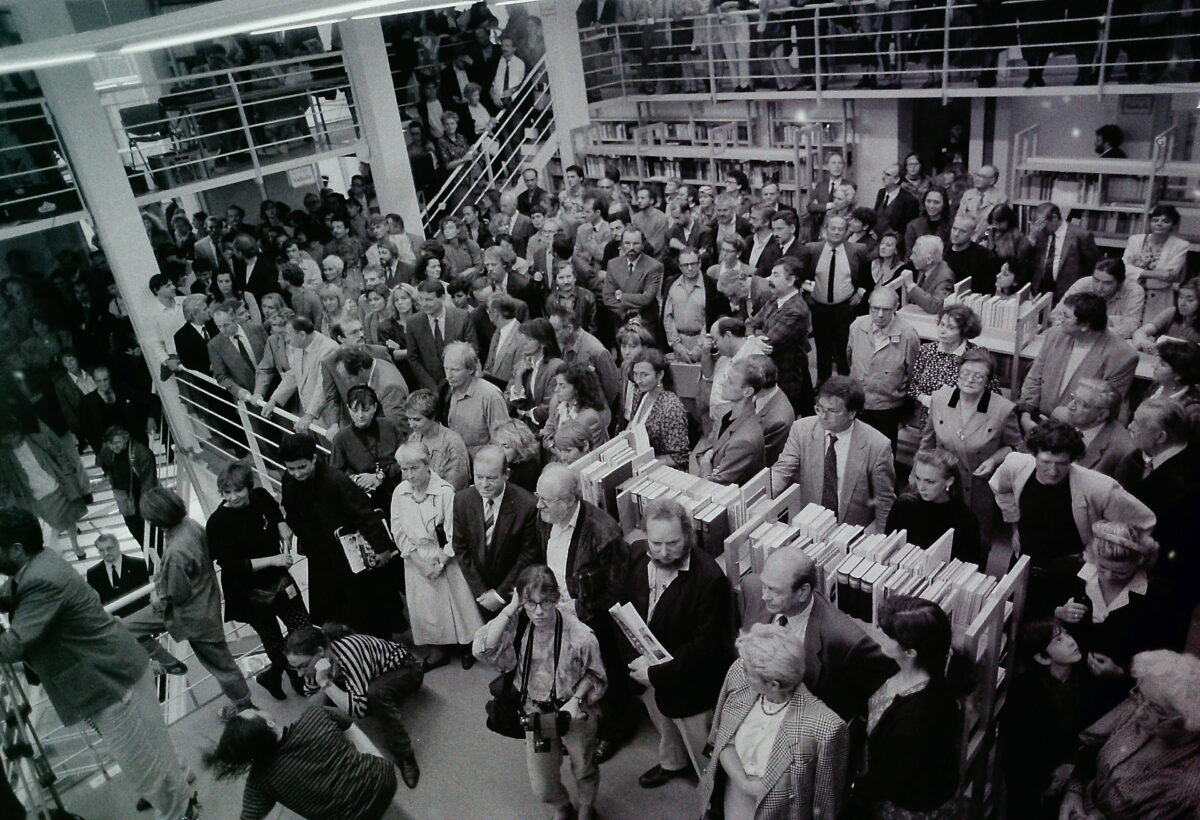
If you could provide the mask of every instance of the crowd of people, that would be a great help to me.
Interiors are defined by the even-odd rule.
[[[522,185],[448,214],[425,241],[375,204],[368,175],[354,177],[347,193],[307,194],[300,208],[265,201],[254,225],[236,204],[220,215],[168,213],[172,234],[158,239],[151,338],[141,338],[164,386],[209,375],[229,402],[208,404],[205,435],[234,458],[219,478],[222,504],[202,527],[158,481],[144,439],[156,416],[148,378],[128,361],[138,342],[113,331],[130,321],[119,295],[103,293],[102,260],[64,259],[45,287],[20,274],[4,282],[8,360],[0,466],[13,476],[0,526],[1,571],[16,576],[16,613],[0,655],[26,659],[45,682],[71,672],[46,642],[74,643],[84,621],[122,647],[110,699],[82,700],[72,688],[46,687],[65,722],[133,708],[123,695],[141,686],[147,652],[167,674],[187,669],[152,639],[163,630],[190,646],[223,687],[227,728],[211,759],[222,774],[248,773],[245,817],[263,817],[276,800],[310,816],[375,817],[393,798],[396,774],[347,747],[338,722],[315,711],[283,729],[257,708],[224,640],[223,620],[250,623],[271,662],[256,680],[276,699],[295,691],[327,698],[349,718],[377,715],[403,782],[415,788],[420,774],[398,703],[450,659],[498,667],[492,724],[515,708],[534,794],[562,817],[594,818],[600,766],[629,741],[645,708],[660,738],[656,763],[638,779],[644,789],[695,778],[700,810],[732,817],[959,817],[958,712],[947,615],[928,601],[894,598],[870,634],[818,593],[812,561],[795,549],[780,550],[735,591],[676,502],[649,503],[640,539],[631,544],[609,512],[585,501],[573,462],[624,429],[642,428],[659,461],[719,483],[740,484],[768,468],[774,494],[792,486],[845,522],[928,545],[953,527],[953,556],[997,573],[1019,554],[1032,562],[1026,611],[1031,636],[1003,733],[1040,746],[1037,759],[1010,748],[1012,798],[1035,816],[1165,816],[1198,804],[1190,774],[1200,765],[1200,662],[1181,654],[1200,593],[1200,567],[1191,537],[1200,484],[1194,441],[1200,405],[1200,320],[1173,207],[1157,206],[1121,258],[1102,259],[1090,235],[1047,202],[1022,233],[989,165],[956,197],[934,184],[917,156],[885,168],[873,209],[859,206],[842,157],[830,156],[826,177],[796,209],[782,204],[775,184],[753,194],[739,173],[715,186],[625,184],[614,171],[595,181],[570,165],[556,194],[529,168]],[[149,522],[167,535],[150,605],[113,623],[43,540],[35,515],[56,531],[83,507],[77,456],[88,445],[95,450],[135,538]],[[1052,293],[1054,320],[1014,402],[1001,393],[995,357],[977,344],[982,318],[947,297],[968,276],[977,293]],[[298,418],[271,451],[282,472],[280,500],[258,487],[222,417],[233,406],[268,417],[287,407]],[[170,756],[139,768],[139,789],[164,817],[182,817],[188,790]],[[625,602],[636,608],[672,659],[652,665],[630,645],[607,611]],[[93,581],[117,595],[129,560],[106,543]],[[922,342],[901,304],[938,317],[936,340]],[[308,559],[307,604],[288,571],[297,554]],[[1154,356],[1151,385],[1134,385],[1140,352]],[[1056,743],[1041,743],[1046,702],[1058,718]],[[919,441],[910,470],[896,458],[904,438]],[[69,599],[79,622],[38,608]],[[565,790],[557,763],[565,754],[577,788]],[[45,589],[24,580],[27,564],[48,576]],[[1111,744],[1141,743],[1133,757],[1115,756]]]

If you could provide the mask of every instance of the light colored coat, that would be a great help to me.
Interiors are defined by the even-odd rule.
[[[1019,407],[1022,411],[1038,411],[1047,416],[1057,407],[1065,404],[1078,383],[1085,379],[1099,379],[1107,382],[1123,399],[1127,396],[1135,375],[1138,359],[1137,354],[1129,344],[1108,330],[1097,339],[1069,379],[1064,380],[1066,367],[1073,344],[1073,339],[1060,328],[1054,328],[1047,332],[1042,349],[1034,361],[1022,385]]]
[[[850,376],[861,384],[865,393],[865,408],[869,410],[895,409],[901,406],[905,400],[921,343],[918,334],[906,320],[896,316],[885,329],[886,341],[882,346],[876,345],[873,337],[874,327],[872,316],[863,316],[854,320],[849,328],[847,352],[850,364]]]

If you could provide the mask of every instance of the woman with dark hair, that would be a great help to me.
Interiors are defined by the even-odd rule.
[[[996,278],[997,293],[1009,294],[1030,281],[1032,277],[1035,249],[1028,236],[1022,231],[1015,210],[1007,204],[1001,204],[991,210],[988,216],[988,228],[981,244],[992,252],[999,267]]]
[[[910,153],[904,158],[901,186],[916,198],[918,202],[922,202],[925,194],[932,185],[932,179],[925,171],[923,162],[918,154]]]
[[[978,347],[971,340],[979,336],[982,330],[982,323],[978,315],[966,305],[954,304],[943,307],[939,314],[937,329],[938,340],[922,344],[913,368],[913,374],[909,381],[909,393],[921,405],[915,426],[922,427],[934,392],[939,388],[957,383],[960,365],[965,354]],[[999,393],[998,385],[993,378],[987,387],[994,392]]]
[[[311,623],[299,588],[288,571],[294,561],[291,550],[293,537],[277,501],[263,488],[254,486],[254,474],[244,462],[234,462],[222,471],[216,483],[223,500],[208,520],[205,527],[211,557],[220,566],[225,620],[246,622],[259,636],[271,666],[257,675],[256,682],[279,700],[286,699],[281,680],[286,671],[296,693],[302,694],[302,682],[298,674],[288,666],[284,651],[284,639],[277,622],[281,620],[289,631]]]
[[[921,198],[921,214],[906,226],[904,240],[905,253],[911,256],[916,239],[922,236],[931,235],[939,237],[942,241],[944,248],[950,248],[950,231],[952,224],[950,203],[946,190],[932,185]]]
[[[941,450],[921,450],[915,455],[908,489],[897,496],[887,518],[885,533],[907,530],[907,542],[927,549],[950,529],[954,530],[951,556],[986,569],[986,557],[981,548],[979,520],[963,500],[958,486],[959,476],[958,462],[954,455]]]
[[[951,651],[952,630],[949,618],[937,604],[916,597],[894,596],[882,605],[878,620],[881,634],[878,639],[882,652],[900,667],[868,700],[867,772],[856,784],[856,791],[871,808],[870,816],[892,820],[948,820],[961,816],[957,799],[960,711],[946,674]]]
[[[594,806],[600,775],[595,756],[597,742],[598,704],[608,685],[597,639],[592,630],[576,617],[573,602],[562,602],[562,594],[553,571],[547,565],[535,564],[523,569],[516,581],[512,599],[494,618],[475,633],[472,649],[476,657],[505,673],[516,672],[513,681],[523,713],[532,716],[567,714],[571,721],[565,735],[540,741],[534,733],[526,733],[526,760],[531,786],[537,798],[555,807],[557,819],[595,820]],[[562,756],[568,757],[575,782],[578,805],[573,807],[560,778]]]
[[[461,219],[453,215],[442,218],[437,238],[444,249],[446,274],[443,278],[450,280],[463,277],[478,270],[482,262],[482,253],[479,245],[465,234]]]
[[[260,204],[259,225],[259,230],[264,233],[269,230],[278,232],[290,237],[293,229],[287,224],[286,218],[287,214],[283,211],[288,208],[285,204],[271,200],[265,200]]]
[[[617,429],[624,429],[632,417],[636,406],[638,391],[631,378],[632,364],[644,350],[656,348],[656,342],[652,332],[639,321],[635,320],[625,324],[616,332],[617,354],[615,362],[620,369],[622,377],[618,409]]]
[[[738,197],[739,202],[736,212],[740,215],[748,214],[753,203],[753,199],[748,178],[744,172],[736,169],[731,169],[725,173],[724,192]]]
[[[856,244],[863,248],[869,257],[873,256],[879,241],[874,232],[876,217],[875,211],[869,207],[857,206],[852,209],[848,217],[848,231],[846,242]]]
[[[1176,292],[1174,307],[1163,310],[1156,314],[1145,313],[1147,320],[1133,335],[1132,342],[1137,349],[1143,352],[1155,352],[1155,341],[1159,336],[1171,337],[1194,343],[1200,343],[1200,278],[1195,278],[1181,284]]]
[[[424,674],[419,660],[402,644],[358,633],[341,624],[332,623],[321,626],[311,625],[294,630],[288,637],[285,650],[289,664],[303,675],[305,693],[319,703],[330,703],[354,721],[369,715],[381,725],[384,743],[408,788],[416,788],[420,775],[410,739],[400,715],[400,702],[420,687]]]
[[[419,284],[429,280],[436,280],[449,281],[449,275],[446,269],[444,259],[444,253],[431,253],[427,250],[418,260],[414,275],[414,282]],[[439,251],[442,251],[439,244]]]
[[[565,420],[577,420],[588,426],[592,433],[592,447],[598,446],[608,440],[608,431],[611,420],[611,414],[595,371],[587,365],[576,362],[565,365],[554,378],[555,387],[549,408],[549,416],[542,434],[543,442],[548,446],[553,439],[556,426]]]
[[[210,304],[219,305],[229,300],[236,300],[245,306],[255,324],[261,324],[263,320],[262,314],[254,294],[244,290],[239,290],[232,273],[228,271],[217,271],[213,276],[210,294]]]
[[[522,354],[515,365],[513,378],[506,391],[510,406],[510,413],[527,421],[536,429],[540,429],[547,419],[556,376],[564,365],[552,325],[546,318],[528,319],[521,324],[519,330],[525,346]]]
[[[630,378],[638,392],[629,426],[642,425],[646,429],[652,449],[667,464],[686,471],[690,449],[687,413],[678,397],[672,390],[673,384],[669,367],[663,354],[656,347],[643,350],[633,362],[630,371]]]
[[[1169,399],[1182,403],[1194,423],[1200,423],[1200,346],[1196,342],[1162,338],[1154,349],[1158,356],[1152,377],[1153,386],[1142,401],[1154,399]]]
[[[1155,316],[1172,307],[1174,286],[1183,279],[1189,248],[1189,242],[1176,234],[1182,218],[1179,212],[1173,205],[1157,205],[1148,216],[1149,233],[1130,235],[1123,258],[1129,277],[1140,283],[1145,291],[1145,316]]]
[[[901,237],[895,230],[885,230],[879,238],[871,258],[871,276],[876,287],[890,287],[897,288],[901,285],[900,272],[905,261],[901,246]]]
[[[395,459],[395,452],[406,436],[393,421],[380,414],[381,403],[375,391],[367,385],[356,385],[348,390],[346,401],[352,423],[340,429],[332,441],[330,463],[333,468],[345,472],[357,486],[368,494],[377,509],[388,509],[392,492],[401,479],[400,471]]]
[[[281,727],[266,713],[255,709],[242,712],[227,723],[215,748],[205,754],[204,761],[218,781],[246,777],[240,816],[244,820],[264,820],[277,802],[303,818],[338,818],[342,820],[382,820],[390,809],[397,787],[395,765],[381,757],[359,751],[343,733],[353,724],[349,717],[333,710],[312,705],[294,723]]]

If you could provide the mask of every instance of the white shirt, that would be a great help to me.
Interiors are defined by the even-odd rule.
[[[844,302],[854,295],[854,288],[845,243],[835,247],[825,243],[819,256],[814,271],[814,287],[811,295],[814,300],[823,303],[828,302],[828,279],[831,256],[836,251],[833,304]]]
[[[568,573],[567,561],[571,542],[582,511],[578,501],[568,523],[563,525],[553,524],[547,542],[547,564],[554,574],[558,583],[562,599],[570,600],[567,583]]]
[[[756,413],[761,413],[769,402],[773,399],[776,394],[780,392],[780,388],[777,386],[755,397],[754,401]]]
[[[802,612],[792,615],[777,614],[772,619],[772,623],[783,626],[793,632],[796,638],[804,645],[806,638],[807,627],[813,607],[810,600],[809,604]],[[780,618],[786,618],[787,624],[782,624]]]
[[[174,335],[185,323],[181,305],[182,299],[177,296],[175,302],[169,307],[164,306],[161,301],[155,300],[155,307],[150,315],[151,323],[154,330],[154,347],[161,363],[176,353]]]
[[[1061,383],[1064,387],[1069,384],[1073,376],[1078,369],[1084,359],[1090,351],[1094,343],[1093,341],[1083,342],[1074,341],[1065,366]]]
[[[96,385],[91,375],[84,371],[80,372],[79,376],[72,374],[68,371],[67,375],[82,393],[86,395],[96,390]]]
[[[797,290],[793,290],[788,294],[784,296],[777,299],[777,307],[781,308],[794,296],[800,292]]]
[[[766,772],[775,742],[788,711],[789,704],[770,704],[760,697],[751,708],[736,732],[734,738],[734,748],[747,776],[762,777]]]
[[[202,324],[198,324],[194,322],[189,322],[202,339],[208,340],[210,338],[206,327]]]
[[[1058,273],[1062,258],[1068,226],[1065,219],[1054,233],[1055,253],[1051,270],[1056,280]]]
[[[492,91],[494,97],[499,101],[505,93],[519,87],[525,78],[525,66],[522,60],[515,55],[508,58],[501,57],[497,64]],[[507,63],[508,69],[508,81],[505,85],[505,69]]]
[[[443,342],[446,342],[446,313],[444,309],[437,315],[427,315],[427,319],[429,323],[431,333],[436,341],[436,336],[439,330],[443,337]],[[435,329],[435,322],[438,324]]]
[[[122,554],[118,551],[116,564],[111,564],[106,561],[104,564],[110,584],[114,587],[118,585],[120,577],[123,560]]]
[[[754,235],[751,251],[747,263],[756,268],[759,258],[772,238],[772,234],[768,233],[765,238],[760,242],[757,234]]]
[[[1085,592],[1092,605],[1092,623],[1103,623],[1108,615],[1129,603],[1129,596],[1131,592],[1145,595],[1148,585],[1148,578],[1144,570],[1139,570],[1120,592],[1110,602],[1106,600],[1100,587],[1097,568],[1092,563],[1085,563],[1076,576],[1085,581]]]
[[[669,568],[660,567],[654,560],[648,561],[647,568],[648,588],[649,594],[647,616],[647,620],[653,617],[654,611],[662,596],[680,573],[690,569],[690,553],[688,553],[680,566]]]

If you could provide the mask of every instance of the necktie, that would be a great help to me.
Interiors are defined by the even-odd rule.
[[[502,92],[507,91],[509,86],[509,65],[510,61],[506,58],[504,62],[504,70],[502,84]]]
[[[238,351],[248,366],[252,368],[254,367],[254,363],[240,336],[237,336],[235,341]]]
[[[492,540],[495,523],[495,503],[494,499],[484,499],[484,506],[485,545],[490,545]]]
[[[439,358],[440,358],[444,351],[444,338],[440,326],[440,319],[433,319],[433,333],[435,345]]]
[[[822,496],[821,505],[832,511],[837,515],[838,510],[838,469],[835,445],[838,439],[836,435],[829,435],[824,462]]]
[[[1055,279],[1055,269],[1054,265],[1056,253],[1056,234],[1052,233],[1049,240],[1047,256],[1044,264],[1043,279],[1043,283],[1049,281],[1053,282]]]
[[[830,305],[834,303],[834,290],[836,270],[837,247],[831,248],[830,259],[828,274],[827,297],[827,301]]]

